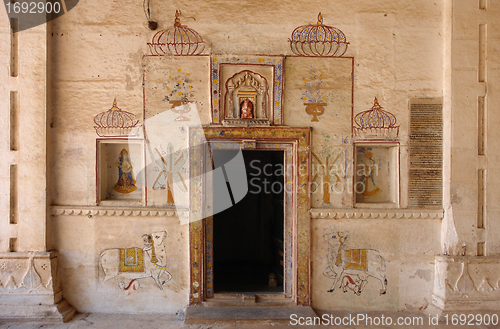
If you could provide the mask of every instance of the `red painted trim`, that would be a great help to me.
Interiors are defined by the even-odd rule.
[[[207,54],[191,55],[157,55],[147,54],[143,54],[143,57],[141,58],[150,57],[177,57],[181,58],[192,57],[204,57],[211,56],[211,54]]]
[[[210,61],[210,62],[209,83],[210,88],[209,86],[210,92],[209,90],[210,98],[210,103],[211,119],[210,124],[214,124],[214,109],[213,100],[214,102],[213,95],[212,84],[213,78],[212,80],[213,70],[213,59],[211,56]],[[219,82],[219,87],[217,92],[219,93],[219,101],[220,99],[220,84]],[[219,110],[219,116],[220,118],[220,108]],[[219,119],[219,123],[216,124],[221,124]]]
[[[351,80],[351,137],[355,136],[354,135],[354,66],[354,57],[352,57],[352,61]]]
[[[353,192],[352,190],[353,198],[353,208],[355,208],[356,201],[356,186],[355,188],[356,180],[356,172],[355,165],[356,167],[355,161],[356,155],[356,144],[377,144],[381,146],[385,144],[390,144],[392,145],[397,144],[398,149],[396,169],[398,170],[398,180],[397,184],[398,192],[397,208],[401,208],[401,170],[400,166],[401,146],[399,140],[393,140],[383,139],[385,140],[377,139],[372,139],[370,140],[363,140],[353,141],[353,174]]]
[[[352,56],[304,56],[293,54],[291,55],[285,55],[286,58],[290,57],[297,58],[327,58],[344,59],[354,59],[354,57]],[[271,55],[262,55],[264,56],[271,57]],[[273,55],[276,56],[278,55]]]
[[[109,141],[145,141],[143,140],[145,139],[137,138],[123,138],[125,137],[117,138],[112,138],[108,137],[106,138],[97,138],[96,141],[96,205],[99,205],[100,200],[99,199],[99,190],[100,192],[99,183],[99,173],[100,175],[99,168],[100,158],[99,154],[101,153],[100,151],[102,142]],[[142,147],[144,150],[144,142],[142,143]],[[146,163],[144,163],[144,168],[146,165]]]
[[[274,118],[274,105],[275,101],[274,84],[276,80],[276,72],[275,65],[264,64],[242,63],[220,62],[218,75],[219,79],[219,91],[218,89],[219,97],[218,109],[219,117],[219,123],[213,123],[218,125],[222,125],[222,121],[224,118],[222,115],[222,109],[224,109],[224,115],[225,113],[225,106],[222,106],[223,102],[220,85],[222,85],[220,80],[221,76],[222,66],[225,65],[235,65],[256,66],[260,66],[271,67],[273,70],[273,85],[270,87],[273,88],[273,99],[271,103],[272,118],[269,114],[269,121],[272,122],[271,125],[275,125]],[[281,117],[283,114],[283,105],[280,99],[281,113]],[[246,71],[251,72],[255,74],[255,72],[248,70],[243,70],[236,74]],[[224,85],[226,88],[226,95],[227,93],[227,80]],[[280,96],[283,97],[283,88]],[[263,77],[268,85],[267,80]],[[228,80],[235,76],[230,77]],[[225,97],[224,102],[225,104]],[[212,83],[209,84],[212,85]]]
[[[99,174],[99,169],[98,171],[99,163],[99,158],[100,160],[99,153],[99,139],[96,139],[96,160],[95,175],[96,186],[95,184],[96,192],[96,205],[98,205],[99,201],[99,178],[98,180]]]
[[[147,194],[148,196],[147,175],[147,153],[146,148],[144,143],[146,143],[145,139],[146,133],[145,135],[146,107],[146,87],[145,83],[146,79],[145,74],[146,76],[145,70],[143,73],[143,83],[142,81],[143,89],[143,123],[142,121],[143,136],[144,144],[143,142],[144,158],[143,157],[144,165],[144,203],[146,207],[148,204],[148,199]]]

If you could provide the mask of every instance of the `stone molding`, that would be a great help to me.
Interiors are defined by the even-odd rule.
[[[49,252],[0,252],[0,320],[37,320],[63,322],[70,320],[75,312],[75,308],[69,304],[63,298],[61,282],[58,272],[58,251]]]
[[[436,210],[420,209],[359,209],[349,208],[351,209],[343,208],[311,208],[310,213],[312,219],[391,219],[442,219],[444,216],[444,211],[441,209]]]
[[[124,216],[147,217],[176,217],[189,218],[189,210],[185,209],[144,207],[114,207],[92,206],[51,206],[51,214],[58,216]]]
[[[432,303],[440,312],[473,311],[499,310],[500,306],[500,256],[449,256],[439,255],[435,257],[435,275],[434,290],[432,298]]]
[[[48,252],[4,252],[0,254],[0,294],[4,293],[23,292],[33,294],[46,294],[52,291],[57,291],[61,290],[57,280],[56,271],[51,271],[57,269],[57,264],[54,260],[58,255],[54,253],[51,258]]]

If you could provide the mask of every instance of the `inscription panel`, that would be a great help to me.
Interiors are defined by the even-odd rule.
[[[443,157],[442,153],[443,137],[442,98],[414,98],[410,100],[410,144],[409,151],[410,155],[409,186],[409,207],[442,206],[442,171]]]

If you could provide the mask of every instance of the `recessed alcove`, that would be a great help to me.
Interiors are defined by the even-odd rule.
[[[353,190],[355,207],[360,208],[399,208],[399,143],[370,142],[360,142],[355,144],[354,149],[354,177]]]
[[[144,167],[143,162],[143,148],[142,141],[138,140],[106,139],[97,139],[97,162],[96,166],[97,174],[97,204],[103,206],[139,206],[143,205],[143,200],[144,172],[140,170]]]

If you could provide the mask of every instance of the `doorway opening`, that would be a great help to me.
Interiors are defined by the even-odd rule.
[[[284,292],[283,284],[284,274],[284,222],[285,216],[284,207],[285,183],[284,150],[242,150],[245,166],[248,191],[242,200],[223,211],[213,215],[213,266],[214,292],[220,293],[227,292]],[[235,156],[238,150],[213,150],[213,156],[222,163],[226,163]],[[225,181],[213,181],[213,191],[219,191],[223,188],[231,189],[229,182]],[[215,206],[221,196],[214,193],[213,200]],[[237,169],[225,166],[226,171]]]

